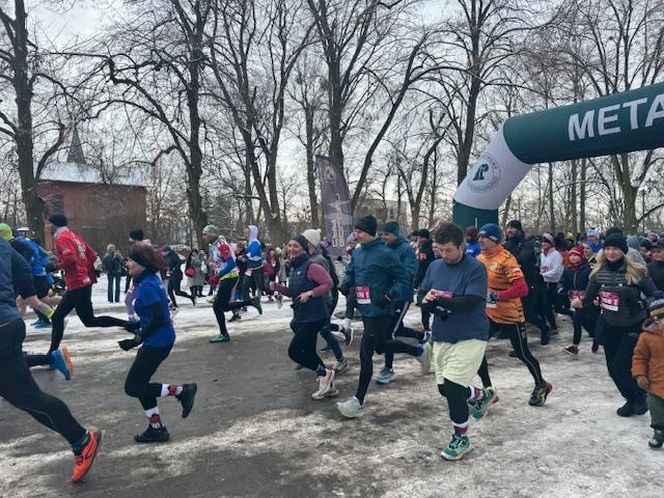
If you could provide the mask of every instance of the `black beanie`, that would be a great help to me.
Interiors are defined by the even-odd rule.
[[[290,239],[298,242],[299,246],[300,244],[304,250],[308,252],[309,250],[309,243],[307,239],[301,234],[299,234],[295,236]]]
[[[522,224],[520,220],[511,220],[507,225],[508,227],[517,229],[519,231],[523,232],[523,229]]]
[[[144,233],[142,229],[133,229],[129,234],[129,238],[135,241],[143,241],[144,239]]]
[[[424,228],[418,231],[418,235],[423,238],[428,239],[430,239],[430,233],[428,229]]]
[[[607,235],[604,241],[604,247],[615,247],[620,249],[624,254],[628,254],[628,248],[626,240],[622,232],[612,232]]]
[[[63,214],[56,213],[51,215],[48,219],[49,222],[54,225],[58,227],[64,227],[68,225],[67,219],[64,214]]]
[[[377,228],[378,224],[376,218],[370,215],[361,218],[355,225],[354,228],[361,231],[365,232],[372,236],[376,236]]]

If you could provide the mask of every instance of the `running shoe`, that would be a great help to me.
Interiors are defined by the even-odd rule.
[[[334,371],[337,375],[341,373],[347,369],[348,365],[346,358],[342,358],[341,360],[337,360],[334,367]]]
[[[655,449],[662,448],[664,445],[664,430],[660,429],[654,429],[654,433],[652,439],[648,440],[649,447]]]
[[[258,312],[260,316],[261,314],[262,316],[263,312],[262,306],[260,300],[260,296],[258,296],[253,299],[252,300],[251,304]]]
[[[535,387],[531,395],[529,402],[529,406],[543,406],[546,401],[548,396],[553,388],[552,384],[548,382],[543,382],[545,383]]]
[[[277,308],[280,309],[283,307],[283,295],[279,294],[278,294],[275,296],[276,300]]]
[[[206,302],[210,304],[214,304],[215,300],[215,297],[208,297],[206,300]]]
[[[510,350],[508,354],[509,357],[514,358],[518,358],[518,355],[516,351],[514,350]]]
[[[73,375],[74,370],[70,355],[67,347],[63,345],[59,349],[52,352],[51,353],[54,368],[61,372],[64,376],[66,381],[69,381]]]
[[[93,465],[96,455],[100,448],[103,437],[103,431],[95,430],[91,431],[88,431],[88,441],[81,451],[81,452],[75,455],[75,464],[72,477],[72,482],[77,483],[81,481]]]
[[[352,343],[354,339],[354,332],[352,327],[342,327],[340,330],[343,335],[344,335],[345,341],[346,346],[350,346]]]
[[[233,314],[233,316],[229,319],[229,323],[241,320],[241,315],[239,314]]]
[[[637,415],[642,415],[648,412],[648,406],[645,400],[641,400],[639,401],[635,401],[633,404],[634,414]]]
[[[622,407],[618,408],[616,412],[618,416],[625,417],[630,417],[635,414],[634,413],[634,409],[633,402],[629,401],[626,401],[626,402]]]
[[[51,328],[52,324],[51,323],[40,319],[32,325],[34,327],[32,328],[38,329]]]
[[[329,390],[323,394],[321,396],[318,391],[313,393],[312,394],[311,396],[313,400],[321,400],[326,398],[330,398],[337,397],[339,393],[339,392],[335,385],[333,384],[332,384]]]
[[[332,388],[335,375],[334,370],[326,369],[326,374],[317,378],[319,385],[319,389],[311,395],[313,399],[320,399],[324,398],[328,391]]]
[[[218,335],[213,337],[209,339],[209,343],[222,343],[229,342],[231,338],[227,335],[220,334]]]
[[[430,373],[431,360],[432,350],[432,346],[430,342],[423,344],[425,345],[418,346],[422,348],[422,352],[416,357],[420,363],[423,376]]]
[[[182,418],[187,418],[191,411],[193,407],[196,394],[197,390],[197,383],[192,383],[190,384],[184,384],[181,394],[177,395],[176,397],[180,402],[182,406]]]
[[[497,402],[497,397],[495,391],[492,387],[484,388],[484,396],[482,400],[472,400],[473,402],[469,404],[471,408],[471,416],[476,420],[480,420],[487,413],[489,409],[493,404]]]
[[[575,345],[571,345],[565,348],[564,347],[564,351],[571,355],[578,355],[579,353],[579,348]]]
[[[338,410],[344,417],[349,418],[359,418],[364,416],[364,407],[357,398],[353,396],[347,400],[342,402],[337,402],[336,406]]]
[[[135,442],[140,443],[149,443],[166,442],[170,439],[170,435],[167,429],[163,426],[157,429],[149,425],[147,429],[143,433],[135,435],[134,438]]]
[[[443,459],[451,461],[459,460],[466,454],[472,450],[472,446],[469,437],[464,435],[460,435],[455,433],[452,438],[448,446],[442,450],[440,454]]]
[[[385,385],[389,384],[395,375],[394,371],[393,369],[383,368],[377,376],[376,380],[376,384],[377,383],[381,385]]]

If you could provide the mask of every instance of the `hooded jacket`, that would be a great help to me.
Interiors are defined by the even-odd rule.
[[[533,239],[526,239],[525,234],[522,233],[508,240],[504,243],[504,247],[515,257],[525,277],[527,283],[530,287],[541,286],[543,282],[542,276],[539,271],[537,255],[535,253],[535,247]]]
[[[263,266],[262,250],[260,241],[257,239],[258,233],[258,227],[254,225],[248,225],[249,235],[246,249],[247,269],[257,269]]]
[[[360,244],[354,249],[352,259],[347,268],[344,283],[349,288],[355,288],[358,309],[363,317],[372,317],[390,315],[394,312],[389,302],[385,300],[385,296],[389,296],[393,302],[404,302],[409,294],[409,277],[394,251],[388,248],[386,244],[380,239],[376,239],[366,244]]]
[[[633,377],[645,376],[650,382],[649,392],[661,398],[664,398],[664,327],[660,326],[651,322],[646,322],[643,333],[639,337],[637,344],[634,350],[632,362],[632,373]]]
[[[410,291],[406,300],[406,302],[412,302],[412,300],[414,281],[418,271],[418,263],[417,258],[409,243],[403,236],[399,236],[393,245],[388,245],[389,248],[393,250],[404,267],[408,277],[408,286]]]

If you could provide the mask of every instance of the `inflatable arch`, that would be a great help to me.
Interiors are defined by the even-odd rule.
[[[534,165],[538,163],[578,159],[652,149],[664,146],[664,82],[654,85],[553,109],[513,117],[504,122],[496,136],[470,168],[467,176],[458,188],[454,197],[453,212],[453,221],[463,227],[498,222],[498,209]]]

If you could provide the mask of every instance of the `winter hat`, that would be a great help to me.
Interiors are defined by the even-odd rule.
[[[523,230],[522,224],[520,220],[512,220],[507,224],[508,228],[514,228],[520,231],[524,231]]]
[[[548,233],[544,233],[542,236],[543,242],[545,241],[551,244],[551,245],[555,245],[555,240],[552,234]]]
[[[354,228],[361,231],[367,233],[372,236],[375,236],[377,231],[377,226],[378,224],[376,218],[370,215],[361,218],[355,225]]]
[[[400,228],[398,223],[396,222],[390,221],[392,222],[387,222],[383,227],[383,232],[386,233],[390,233],[396,236],[400,236]]]
[[[220,233],[218,228],[216,226],[212,225],[208,225],[203,228],[202,233],[203,235],[207,235],[217,237],[219,237]]]
[[[57,227],[63,227],[67,226],[68,222],[67,219],[64,214],[55,213],[57,214],[52,214],[48,219],[49,222]]]
[[[575,255],[583,260],[584,256],[585,250],[583,246],[575,246],[569,250],[569,256],[574,255]]]
[[[305,237],[301,234],[299,234],[295,236],[290,240],[296,241],[304,250],[308,252],[309,250],[309,242],[306,237]]]
[[[617,232],[613,232],[608,234],[605,239],[604,243],[604,247],[615,247],[620,249],[624,254],[628,254],[628,248],[626,240],[622,232]]]
[[[145,268],[149,272],[156,273],[166,269],[166,264],[162,255],[160,254],[151,246],[143,244],[133,244],[130,249],[128,256],[129,258]]]
[[[652,241],[646,238],[642,239],[644,240],[641,240],[639,245],[647,250],[651,250],[652,249],[654,245]]]
[[[468,226],[470,227],[467,227],[465,232],[466,236],[475,239],[478,237],[478,231],[477,227],[473,226]]]
[[[653,244],[652,243],[651,249],[664,249],[664,238],[660,238],[658,241]]]
[[[654,295],[648,306],[648,312],[652,318],[660,318],[664,317],[664,292],[658,290]]]
[[[0,237],[8,241],[12,240],[13,238],[11,227],[5,223],[0,223]]]
[[[311,247],[315,248],[319,246],[321,239],[321,234],[319,229],[308,229],[302,232],[302,236],[306,239]]]
[[[144,233],[142,229],[133,229],[129,234],[129,238],[135,241],[143,241],[145,237],[144,238]]]
[[[418,231],[418,235],[421,237],[428,239],[430,239],[430,233],[428,229],[423,228]]]
[[[498,244],[502,243],[503,237],[503,233],[499,226],[495,224],[490,223],[482,226],[480,230],[479,235],[487,238]]]
[[[600,234],[599,230],[595,229],[592,229],[587,232],[587,237],[593,237],[598,239],[600,238]]]

